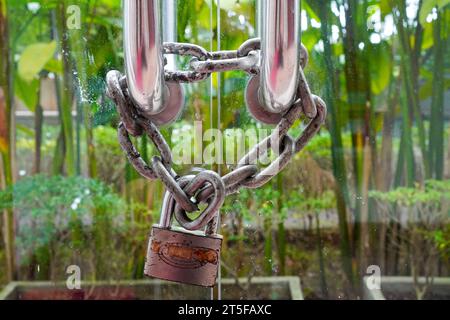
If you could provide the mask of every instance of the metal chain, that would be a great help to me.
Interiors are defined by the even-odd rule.
[[[160,178],[175,203],[174,216],[181,226],[189,230],[198,230],[207,226],[207,233],[217,228],[215,214],[223,203],[225,196],[238,192],[242,188],[257,188],[267,183],[285,167],[296,153],[300,151],[320,129],[326,117],[326,106],[323,100],[312,94],[303,71],[309,58],[306,49],[302,44],[301,51],[300,76],[296,101],[285,113],[280,116],[280,120],[271,135],[252,148],[238,163],[236,168],[226,175],[222,177],[212,171],[202,170],[196,175],[181,177],[172,169],[172,156],[170,148],[163,136],[151,119],[145,118],[138,110],[128,93],[126,78],[117,71],[110,71],[107,76],[108,96],[116,103],[121,120],[118,131],[119,142],[133,167],[144,177],[151,180]],[[260,40],[255,38],[245,41],[238,50],[210,52],[197,45],[186,43],[163,43],[164,53],[190,57],[190,70],[165,70],[165,80],[180,83],[190,83],[206,80],[212,73],[234,70],[241,70],[253,75],[259,73],[260,47]],[[154,156],[150,165],[145,162],[134,146],[129,136],[141,136],[145,132],[159,152],[159,156]],[[302,113],[312,120],[296,140],[287,133]],[[267,157],[272,149],[278,155],[269,165],[258,172],[257,160],[263,157]],[[198,211],[198,203],[208,203],[207,208],[194,220],[188,217],[187,213]]]
[[[254,75],[258,72],[259,56],[255,51],[260,49],[260,40],[256,38],[248,40],[242,44],[238,50],[234,50],[209,52],[200,46],[188,43],[164,42],[163,49],[164,54],[173,54],[183,56],[191,57],[190,66],[192,70],[184,71],[177,71],[165,70],[165,81],[174,81],[180,83],[189,83],[202,81],[208,78],[211,73],[235,70],[242,70]]]

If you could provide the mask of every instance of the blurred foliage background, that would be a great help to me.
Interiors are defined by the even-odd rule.
[[[313,91],[326,101],[329,113],[325,127],[279,176],[262,189],[242,192],[228,199],[223,210],[223,277],[299,275],[307,298],[354,298],[361,295],[362,279],[369,265],[379,265],[383,274],[433,277],[449,275],[450,238],[449,215],[450,185],[449,117],[450,58],[448,54],[450,13],[448,0],[302,0],[302,40],[310,54],[310,63],[305,71]],[[70,1],[0,0],[0,209],[2,213],[0,252],[0,285],[13,280],[65,280],[65,267],[72,264],[81,265],[86,280],[141,279],[149,229],[158,218],[164,188],[158,181],[144,181],[127,163],[116,139],[118,116],[112,103],[105,95],[105,74],[112,69],[123,70],[121,5],[119,0],[81,0],[73,7]],[[248,38],[256,36],[256,0],[220,0],[220,11],[217,0],[177,0],[176,41],[196,43],[208,49],[235,49]],[[173,145],[181,135],[192,130],[194,121],[202,121],[204,129],[261,128],[245,110],[244,91],[248,79],[245,73],[235,71],[212,76],[211,82],[185,85],[186,106],[182,119],[161,131]],[[134,139],[144,158],[150,159],[154,147],[144,138]],[[424,298],[427,288],[419,288],[417,298]],[[292,133],[298,135],[305,124],[299,123]],[[188,173],[190,168],[178,165],[177,172]],[[224,165],[213,169],[226,173],[230,168]],[[77,17],[81,28],[69,28]],[[187,67],[188,61],[179,60],[179,68]]]

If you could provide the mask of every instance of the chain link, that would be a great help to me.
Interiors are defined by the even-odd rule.
[[[123,125],[128,133],[134,136],[142,136],[143,130],[136,121],[138,117],[137,111],[130,99],[127,95],[126,85],[126,81],[120,80],[123,78],[119,71],[110,71],[107,75],[107,94],[115,103]]]
[[[183,189],[189,197],[194,197],[197,192],[208,183],[212,186],[213,190],[212,197],[210,197],[205,201],[209,204],[202,214],[195,220],[190,219],[179,203],[176,204],[174,209],[175,217],[181,226],[188,230],[198,230],[204,228],[212,219],[222,206],[225,199],[225,185],[223,179],[216,173],[209,170],[205,170],[196,175],[192,181]]]
[[[206,74],[210,74],[212,72],[222,72],[236,70],[240,70],[245,71],[251,74],[256,74],[257,70],[257,66],[259,61],[259,56],[256,51],[251,51],[247,56],[241,57],[237,57],[237,52],[233,52],[233,56],[231,53],[226,53],[226,58],[222,59],[216,59],[204,61],[200,61],[196,58],[192,59],[190,65],[193,70],[198,73]]]
[[[285,167],[296,153],[300,151],[320,129],[326,117],[326,106],[323,100],[312,94],[303,72],[308,60],[307,49],[301,44],[300,76],[296,102],[282,115],[271,135],[252,148],[238,163],[236,168],[222,177],[212,171],[200,169],[196,175],[179,177],[172,167],[172,154],[169,146],[153,121],[141,115],[129,96],[125,77],[117,71],[110,71],[107,76],[108,95],[116,104],[121,120],[118,130],[119,142],[132,166],[146,179],[160,179],[164,184],[174,204],[174,216],[181,226],[189,230],[199,230],[206,226],[207,232],[212,233],[217,227],[215,216],[223,203],[225,196],[238,192],[242,188],[257,188],[267,183]],[[212,73],[234,70],[241,70],[253,75],[259,74],[260,53],[260,39],[254,38],[243,43],[238,50],[232,50],[209,52],[195,44],[166,42],[163,46],[164,53],[190,57],[189,70],[165,70],[165,80],[170,82],[189,83],[206,80]],[[160,154],[153,157],[150,166],[145,162],[134,146],[129,135],[137,137],[146,133]],[[299,137],[294,139],[287,133],[303,113],[311,120]],[[257,161],[263,157],[268,157],[271,150],[278,156],[267,166],[259,171]],[[195,219],[191,219],[187,213],[198,211],[199,203],[207,203],[207,208]],[[163,223],[169,224],[170,220]]]
[[[200,46],[188,43],[165,42],[163,45],[163,52],[166,54],[173,54],[181,56],[189,56],[197,59],[201,61],[205,61],[210,59],[211,57],[210,53]],[[209,77],[210,73],[202,73],[194,71],[177,71],[165,70],[165,81],[172,81],[180,83],[188,83],[202,81]]]
[[[165,42],[163,45],[163,50],[165,54],[170,54],[191,57],[190,66],[191,70],[179,71],[165,70],[165,81],[173,81],[181,83],[189,83],[202,81],[208,78],[211,73],[235,70],[240,70],[245,71],[251,74],[255,74],[258,72],[259,56],[256,51],[260,49],[260,40],[257,38],[245,41],[238,50],[232,50],[209,52],[200,46],[188,43]]]

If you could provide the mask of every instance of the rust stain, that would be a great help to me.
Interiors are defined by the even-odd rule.
[[[151,246],[151,251],[156,252],[154,253],[158,253],[160,250],[161,246],[161,242],[156,241],[152,241]]]
[[[192,248],[184,247],[178,245],[168,244],[167,247],[168,256],[188,260],[192,260],[193,258],[193,252]]]
[[[217,264],[218,260],[218,256],[216,251],[211,249],[194,249],[194,255],[198,260],[207,262],[213,264]]]
[[[192,260],[197,261],[201,263],[205,263],[218,264],[218,255],[216,251],[212,249],[195,247],[184,246],[176,243],[168,243],[163,246],[167,248],[167,252],[166,256],[173,258],[188,260]],[[159,255],[161,252],[161,242],[152,241],[151,250]]]

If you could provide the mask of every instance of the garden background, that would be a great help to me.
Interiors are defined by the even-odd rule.
[[[324,98],[328,108],[328,119],[320,132],[284,171],[263,188],[253,191],[245,190],[227,199],[222,215],[221,233],[225,239],[222,252],[222,278],[290,275],[300,277],[305,299],[351,299],[361,297],[368,266],[377,265],[384,276],[408,276],[415,281],[414,298],[426,298],[434,277],[449,277],[450,239],[449,207],[450,201],[450,109],[449,0],[303,0],[302,5],[302,40],[311,57],[305,72],[313,92]],[[119,0],[42,1],[0,0],[0,211],[0,288],[11,281],[65,281],[68,265],[79,265],[85,281],[111,281],[141,279],[150,226],[158,220],[164,188],[159,181],[148,181],[139,176],[127,162],[117,140],[118,115],[112,102],[105,96],[105,75],[111,69],[123,70],[122,12]],[[177,0],[176,19],[163,19],[165,26],[173,24],[177,41],[196,43],[208,49],[237,49],[241,43],[257,34],[255,0],[221,0],[219,11],[216,0]],[[202,121],[204,129],[260,128],[246,111],[244,95],[248,77],[244,72],[234,71],[211,76],[211,81],[185,85],[186,106],[181,119],[161,131],[173,146],[181,136],[190,134],[194,121]],[[153,145],[143,136],[134,140],[147,161],[154,153]],[[73,3],[80,9],[81,28],[69,28],[74,16]],[[189,166],[176,166],[177,173],[188,174]],[[293,132],[298,134],[306,123],[300,120]],[[178,68],[187,68],[189,61],[178,59]],[[224,165],[211,168],[226,173],[231,167]],[[425,277],[425,284],[417,281],[419,276]],[[245,286],[239,295],[245,298]]]

